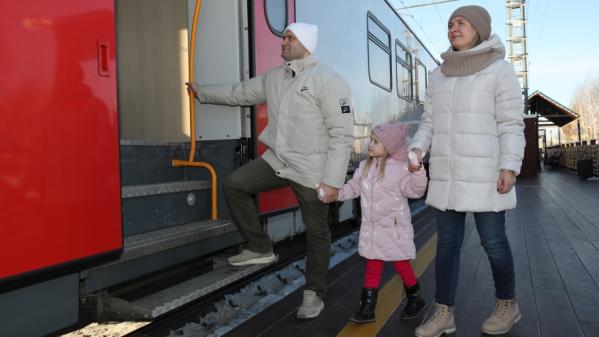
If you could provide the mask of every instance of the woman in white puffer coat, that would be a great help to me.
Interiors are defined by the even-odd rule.
[[[430,179],[427,203],[438,210],[436,218],[438,235],[436,262],[436,274],[435,313],[426,323],[416,329],[416,337],[434,337],[457,330],[452,315],[459,271],[460,249],[463,240],[466,212],[473,213],[482,244],[489,259],[495,283],[496,308],[482,326],[482,331],[487,334],[500,334],[508,332],[521,316],[515,297],[515,283],[513,257],[505,231],[505,211],[516,206],[516,195],[513,186],[520,170],[524,149],[523,96],[512,66],[504,60],[506,50],[497,35],[491,35],[491,18],[484,8],[477,6],[463,6],[454,11],[448,22],[448,37],[452,48],[441,55],[444,62],[431,73],[422,122],[409,147],[416,153],[419,158],[430,149]]]

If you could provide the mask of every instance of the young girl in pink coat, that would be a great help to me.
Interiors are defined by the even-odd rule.
[[[374,310],[376,306],[378,289],[385,260],[393,263],[394,267],[404,283],[408,301],[400,316],[404,319],[415,318],[425,306],[424,300],[420,297],[418,280],[410,264],[410,260],[415,258],[416,253],[413,239],[414,235],[408,198],[421,198],[425,192],[427,184],[427,177],[422,167],[412,173],[409,171],[407,146],[406,142],[407,128],[404,124],[395,123],[379,125],[373,128],[368,149],[368,159],[362,161],[352,177],[339,191],[338,200],[345,200],[361,197],[362,215],[358,249],[361,256],[367,259],[364,286],[362,292],[359,310],[353,314],[350,320],[357,323],[375,322]]]

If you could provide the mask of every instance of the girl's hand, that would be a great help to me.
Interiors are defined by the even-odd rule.
[[[516,176],[514,171],[502,169],[497,183],[497,191],[499,194],[503,194],[507,193],[511,190],[514,185],[516,181]]]

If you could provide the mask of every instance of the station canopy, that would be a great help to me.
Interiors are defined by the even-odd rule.
[[[539,91],[536,91],[527,98],[531,113],[534,113],[541,117],[545,118],[557,126],[561,127],[579,118],[579,114],[556,101]]]

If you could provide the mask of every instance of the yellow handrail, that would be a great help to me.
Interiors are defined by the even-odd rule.
[[[215,220],[218,218],[217,203],[217,175],[213,166],[205,162],[194,162],[196,148],[195,109],[195,104],[193,92],[188,91],[190,110],[190,149],[188,161],[175,159],[171,162],[174,167],[202,167],[209,170],[211,177],[211,187],[212,191],[211,196],[212,200],[211,213],[211,219]],[[197,0],[195,5],[191,31],[188,66],[189,70],[189,82],[194,82],[195,78],[195,50],[197,26],[198,19],[201,7],[201,0]]]

